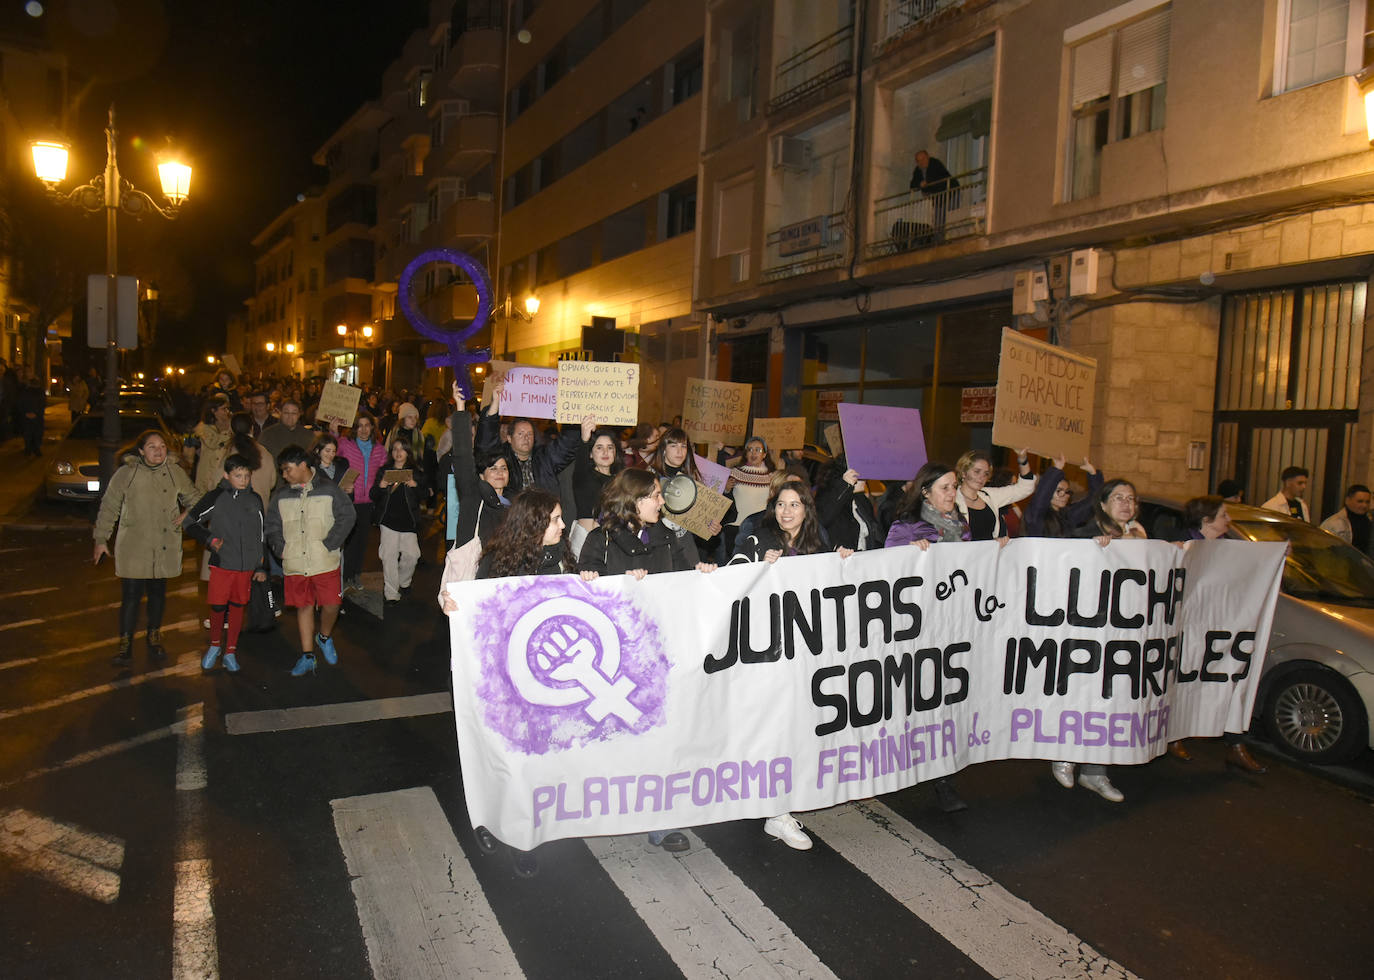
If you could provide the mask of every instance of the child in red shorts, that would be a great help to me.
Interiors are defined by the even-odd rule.
[[[261,499],[251,488],[252,463],[243,455],[231,454],[224,461],[224,476],[218,488],[205,495],[189,512],[182,526],[186,533],[206,546],[210,558],[208,600],[211,610],[210,646],[202,659],[202,670],[211,670],[224,651],[224,668],[231,673],[240,669],[236,654],[246,606],[249,601],[252,580],[266,580],[265,523]]]

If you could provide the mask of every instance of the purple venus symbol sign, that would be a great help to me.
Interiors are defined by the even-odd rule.
[[[428,355],[425,360],[426,367],[451,366],[460,390],[465,398],[473,397],[469,371],[470,365],[490,361],[491,348],[469,349],[465,343],[485,325],[491,316],[493,293],[491,281],[484,267],[475,259],[466,253],[450,249],[435,249],[420,254],[405,267],[398,281],[398,298],[404,316],[416,330],[430,339],[448,346],[447,353]],[[411,281],[421,268],[432,263],[448,263],[462,269],[472,281],[478,296],[477,310],[471,322],[457,331],[448,330],[448,325],[439,325],[430,321],[416,306],[411,291]]]

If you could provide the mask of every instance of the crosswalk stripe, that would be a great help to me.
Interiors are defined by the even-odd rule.
[[[1034,978],[1101,977],[1134,980],[1134,975],[1006,890],[880,802],[866,801],[812,813],[805,818],[806,827],[991,975]]]
[[[120,874],[125,852],[124,843],[119,839],[53,820],[20,808],[13,808],[0,814],[0,853],[25,869],[70,890],[106,904],[112,904],[119,898]]]
[[[373,975],[377,980],[472,977],[523,977],[523,972],[432,790],[427,786],[331,801],[335,828],[345,859]]]
[[[231,735],[254,734],[421,716],[431,714],[451,713],[453,709],[452,695],[445,691],[428,694],[364,700],[360,701],[230,713],[225,716],[226,732]]]
[[[0,662],[0,671],[48,661],[101,648],[114,651],[118,637],[108,637],[82,645],[48,653],[36,655],[10,661]],[[201,620],[192,618],[162,625],[161,632],[166,633],[192,630],[199,626]],[[34,624],[45,620],[32,620],[8,625],[12,627]],[[114,603],[111,608],[118,605]]]
[[[62,706],[93,697],[140,685],[172,676],[198,675],[201,671],[199,654],[191,654],[178,659],[174,665],[73,692],[63,696],[17,708],[0,711],[0,721]]]
[[[693,850],[676,857],[655,849],[649,852],[643,835],[591,838],[585,843],[688,980],[699,978],[773,976],[831,978],[835,976],[815,955],[697,836],[687,831]]]

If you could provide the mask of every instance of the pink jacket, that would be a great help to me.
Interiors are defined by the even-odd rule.
[[[373,440],[369,458],[365,467],[361,449],[354,439],[342,436],[338,438],[338,454],[348,461],[350,469],[355,470],[358,475],[350,491],[350,495],[355,504],[371,504],[370,490],[377,474],[386,463],[387,455],[385,445],[379,440]]]

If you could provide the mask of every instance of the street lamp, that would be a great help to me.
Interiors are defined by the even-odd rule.
[[[117,163],[117,135],[114,106],[110,105],[105,132],[107,156],[104,172],[66,193],[60,192],[56,186],[66,179],[69,150],[68,144],[49,140],[34,141],[31,146],[35,172],[55,200],[95,212],[104,211],[106,216],[106,371],[99,458],[101,489],[107,488],[115,468],[115,456],[119,446],[118,403],[119,374],[118,365],[117,216],[121,210],[139,219],[149,211],[173,220],[188,196],[191,168],[177,161],[165,161],[158,166],[163,196],[169,204],[165,208],[120,176]]]
[[[354,328],[350,329],[348,325],[344,323],[337,324],[336,330],[339,336],[347,339],[351,336],[353,376],[353,382],[356,386],[361,384],[361,376],[358,359],[358,335],[361,334],[365,341],[370,342],[374,334],[374,328],[370,325],[364,325],[360,328]]]

